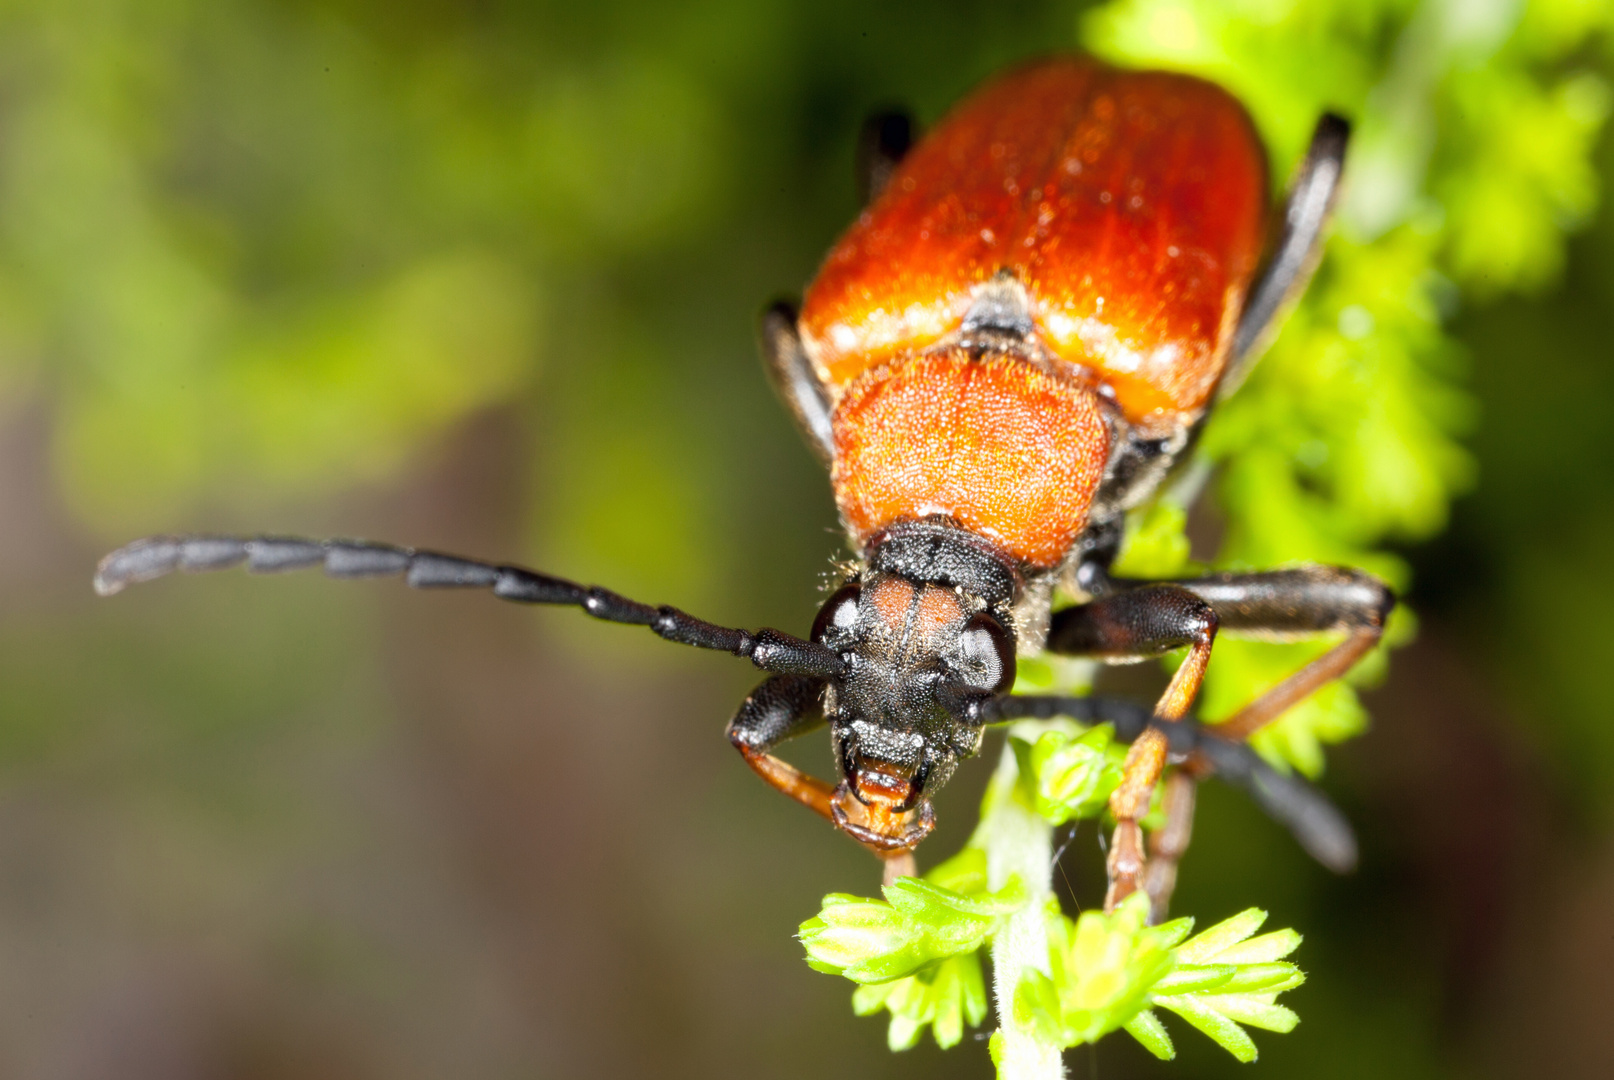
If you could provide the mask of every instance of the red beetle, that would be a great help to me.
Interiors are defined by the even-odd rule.
[[[1148,498],[1189,451],[1212,403],[1231,388],[1276,314],[1310,276],[1341,169],[1348,127],[1325,115],[1294,181],[1276,241],[1267,243],[1268,181],[1264,153],[1246,111],[1219,87],[1184,75],[1125,71],[1074,56],[1033,63],[979,89],[910,151],[906,119],[880,116],[867,127],[860,157],[870,204],[831,252],[797,314],[781,303],[763,317],[764,352],[775,383],[831,471],[838,507],[860,562],[823,606],[808,637],[730,628],[520,568],[365,542],[201,536],[147,538],[107,556],[95,580],[102,593],[170,572],[238,565],[265,572],[318,564],[336,578],[403,573],[412,587],[487,587],[506,600],[577,605],[598,618],[647,626],[672,641],[736,653],[770,674],[729,722],[728,737],[757,773],[905,871],[935,820],[929,798],[980,745],[985,724],[1035,715],[1111,721],[1132,744],[1112,809],[1108,905],[1143,887],[1162,911],[1189,831],[1195,778],[1214,771],[1248,788],[1325,863],[1346,866],[1355,856],[1348,828],[1319,795],[1263,766],[1241,741],[1357,661],[1378,639],[1394,598],[1381,582],[1357,570],[1313,566],[1155,583],[1112,576],[1127,511]],[[1277,636],[1348,630],[1344,642],[1211,730],[1186,722],[1219,629]],[[1183,647],[1189,652],[1153,710],[1093,699],[1011,696],[1017,653],[1047,651],[1125,663]],[[828,723],[840,770],[836,785],[804,775],[771,754],[778,743]],[[1146,854],[1138,821],[1171,756],[1181,764],[1167,779],[1167,820]],[[1056,585],[1085,601],[1049,615]]]

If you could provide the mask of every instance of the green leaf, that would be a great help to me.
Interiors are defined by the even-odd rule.
[[[1181,918],[1158,927],[1147,927],[1148,901],[1141,893],[1126,899],[1112,915],[1089,911],[1073,921],[1055,914],[1049,927],[1049,972],[1029,971],[1015,988],[1011,1006],[1016,1024],[1037,1033],[1040,1039],[1066,1047],[1094,1041],[1117,1028],[1124,1028],[1159,1058],[1174,1057],[1173,1043],[1151,1007],[1158,1006],[1177,1013],[1242,1061],[1254,1060],[1257,1048],[1240,1024],[1283,1033],[1299,1022],[1293,1011],[1276,1003],[1276,994],[1301,984],[1305,978],[1293,964],[1280,961],[1298,946],[1301,937],[1290,929],[1254,936],[1267,917],[1260,909],[1248,909],[1190,938],[1191,920]]]
[[[920,878],[904,877],[883,888],[883,893],[892,906],[912,919],[943,926],[948,921],[950,913],[976,917],[995,918],[1012,912],[1024,903],[1024,889],[1017,881],[997,892],[970,896]]]
[[[817,970],[838,974],[860,983],[881,983],[908,976],[939,960],[978,949],[1002,919],[1025,903],[1024,889],[1016,879],[1000,891],[969,896],[921,879],[903,878],[883,889],[885,901],[832,893],[825,897],[819,915],[802,923],[797,934],[806,949],[809,964]],[[943,864],[954,881],[983,881],[971,864]]]
[[[873,1015],[883,1009],[891,1013],[888,1041],[892,1051],[912,1048],[929,1025],[938,1045],[945,1050],[961,1041],[965,1027],[979,1025],[987,1014],[988,1002],[979,955],[973,952],[947,958],[917,974],[888,982],[860,986],[853,994],[853,1010],[859,1016]]]
[[[1304,983],[1304,975],[1292,963],[1282,962],[1301,942],[1301,935],[1289,929],[1254,936],[1266,919],[1266,912],[1251,908],[1184,941],[1175,951],[1175,967],[1155,984],[1148,997],[1153,1004],[1177,1013],[1243,1062],[1256,1059],[1256,1047],[1240,1023],[1280,1033],[1290,1031],[1298,1022],[1298,1015],[1275,1002],[1277,994]]]
[[[1016,1024],[1023,1028],[1035,1029],[1043,1040],[1049,1042],[1062,1042],[1061,1013],[1058,988],[1046,973],[1033,969],[1026,974],[1016,988],[1012,1002],[1012,1009]]]
[[[1213,926],[1189,939],[1177,948],[1178,963],[1193,964],[1210,963],[1224,951],[1250,938],[1264,923],[1267,913],[1258,909],[1251,908]]]
[[[967,846],[951,858],[939,864],[925,874],[925,880],[947,890],[966,895],[975,895],[987,892],[988,887],[986,851],[978,847]]]
[[[1262,963],[1236,967],[1233,976],[1223,983],[1212,987],[1220,994],[1255,992],[1275,993],[1296,987],[1304,981],[1304,977],[1292,963]],[[1179,989],[1178,993],[1187,992]]]
[[[1158,995],[1195,993],[1221,987],[1232,979],[1239,972],[1233,965],[1184,965],[1176,968],[1157,982],[1151,991]]]
[[[916,1045],[923,1030],[923,1025],[905,1016],[893,1015],[888,1027],[888,1046],[891,1051],[898,1052],[909,1049]]]
[[[1154,1004],[1175,1012],[1242,1062],[1253,1062],[1258,1055],[1253,1041],[1241,1027],[1206,1001],[1192,996],[1170,996],[1155,999]]]
[[[1299,1018],[1291,1009],[1274,1003],[1271,994],[1219,994],[1200,998],[1202,1003],[1234,1021],[1278,1033],[1288,1033],[1298,1024]]]
[[[1243,965],[1271,963],[1290,955],[1302,942],[1302,936],[1291,928],[1254,937],[1224,949],[1216,955],[1219,963]]]
[[[1115,743],[1112,725],[1103,724],[1078,733],[1057,729],[1044,732],[1033,742],[1013,737],[1011,744],[1019,764],[1022,784],[1038,813],[1052,824],[1061,824],[1076,819],[1096,817],[1106,809],[1109,796],[1120,782],[1126,746]]]
[[[1176,947],[1191,934],[1194,922],[1192,917],[1183,916],[1154,927],[1154,932],[1160,935],[1163,942],[1170,947]]]
[[[1124,1029],[1159,1059],[1172,1060],[1175,1056],[1175,1048],[1170,1036],[1156,1014],[1150,1009],[1144,1009],[1124,1025]]]
[[[1119,576],[1152,579],[1167,578],[1184,574],[1189,570],[1190,543],[1186,533],[1187,508],[1167,498],[1158,498],[1129,514],[1121,550],[1112,566],[1112,571]]]
[[[1167,935],[1146,925],[1149,909],[1147,897],[1140,893],[1124,900],[1110,916],[1097,911],[1084,912],[1075,922],[1061,916],[1053,918],[1050,929],[1050,974],[1032,973],[1016,988],[1014,1003],[1016,1020],[1052,1035],[1065,1047],[1093,1041],[1133,1020],[1147,1007],[1149,991],[1172,969],[1173,959]]]
[[[884,981],[911,972],[928,960],[915,947],[917,935],[907,921],[888,904],[837,894],[824,897],[824,906],[818,916],[803,923],[798,935],[807,947],[809,961],[819,970],[843,974],[855,981],[865,982]]]

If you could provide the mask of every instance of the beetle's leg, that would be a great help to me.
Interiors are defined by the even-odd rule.
[[[1276,771],[1244,742],[1228,740],[1188,720],[1174,723],[1154,720],[1148,707],[1131,700],[1106,697],[1043,695],[1015,695],[995,699],[986,711],[987,723],[1025,718],[1046,719],[1062,715],[1088,724],[1111,723],[1122,742],[1136,738],[1151,722],[1167,734],[1171,758],[1192,762],[1191,772],[1198,776],[1211,774],[1249,794],[1263,811],[1290,830],[1302,847],[1322,864],[1337,872],[1346,872],[1356,866],[1357,846],[1348,821],[1319,791],[1300,778]]]
[[[879,196],[902,159],[916,140],[917,126],[911,114],[904,110],[886,110],[873,113],[866,118],[860,131],[856,148],[855,169],[860,201],[866,206]]]
[[[1281,640],[1304,637],[1319,633],[1345,631],[1346,639],[1226,720],[1208,728],[1223,740],[1242,740],[1349,669],[1378,642],[1395,599],[1389,588],[1376,578],[1356,569],[1321,566],[1307,566],[1257,573],[1225,573],[1164,583],[1190,593],[1212,608],[1219,630]],[[1104,599],[1056,614],[1050,630],[1049,647],[1054,652],[1075,652],[1120,659],[1131,658],[1105,649],[1105,632],[1092,613],[1137,594],[1154,595],[1164,584],[1111,578],[1096,566],[1086,567],[1086,585]],[[1169,864],[1181,858],[1191,831],[1192,797],[1180,795],[1179,821],[1169,821],[1158,842]],[[1160,910],[1175,879],[1173,867],[1150,872],[1150,885],[1156,873],[1165,893],[1149,890],[1153,904]],[[1204,771],[1210,760],[1201,749],[1187,758],[1189,775]],[[1322,849],[1343,856],[1331,843]],[[1354,846],[1348,848],[1348,862],[1354,862]]]
[[[598,586],[586,586],[513,566],[492,564],[439,553],[350,540],[313,540],[285,537],[157,536],[134,542],[104,557],[93,581],[99,594],[110,595],[130,585],[174,572],[222,569],[245,563],[249,571],[274,572],[321,565],[331,578],[355,578],[404,575],[407,585],[417,588],[488,588],[499,598],[524,603],[572,605],[601,620],[648,627],[660,636],[675,643],[723,651],[750,659],[757,667],[770,672],[824,678],[840,673],[845,662],[824,645],[766,628],[753,632],[711,624],[671,607],[642,604]]]
[[[1212,729],[1228,738],[1246,738],[1277,718],[1326,684],[1343,676],[1379,642],[1383,630],[1378,627],[1356,629],[1343,641],[1244,707],[1231,717],[1211,725]]]
[[[777,675],[758,686],[739,708],[726,731],[731,742],[754,771],[771,786],[819,814],[863,844],[885,863],[885,882],[916,874],[912,849],[932,828],[935,820],[927,802],[917,813],[902,814],[896,824],[906,826],[906,833],[883,833],[872,827],[861,805],[844,784],[834,785],[800,771],[771,753],[775,745],[823,725],[822,704],[825,679]]]
[[[1379,641],[1396,599],[1388,586],[1374,576],[1353,568],[1310,565],[1255,573],[1222,573],[1170,582],[1199,596],[1215,610],[1221,632],[1273,640],[1294,640],[1329,632],[1345,632],[1344,640],[1227,719],[1210,728],[1228,739],[1246,738],[1332,680],[1342,676]],[[1111,577],[1095,564],[1082,566],[1084,585],[1096,594],[1112,598],[1159,584]],[[1064,652],[1054,640],[1060,631],[1060,616],[1055,617],[1048,648]]]
[[[1165,921],[1177,878],[1178,866],[1190,843],[1197,791],[1197,777],[1186,768],[1177,768],[1166,777],[1162,801],[1165,823],[1149,836],[1149,857],[1145,868],[1143,888],[1151,899],[1151,922],[1157,924]]]
[[[1109,797],[1109,809],[1116,822],[1106,863],[1108,883],[1104,904],[1105,913],[1112,912],[1119,903],[1142,886],[1145,866],[1143,835],[1139,821],[1148,811],[1152,793],[1163,772],[1166,761],[1166,739],[1160,729],[1150,726],[1130,747],[1124,762],[1121,782]]]
[[[1218,617],[1210,604],[1182,586],[1166,583],[1136,587],[1055,614],[1048,639],[1049,651],[1084,655],[1121,662],[1156,656],[1185,645],[1190,649],[1153,710],[1155,719],[1178,722],[1186,713],[1201,685],[1217,631]],[[1109,888],[1104,902],[1107,912],[1143,885],[1145,858],[1140,820],[1147,812],[1152,794],[1166,764],[1170,738],[1163,728],[1151,722],[1133,742],[1124,761],[1122,780],[1109,799],[1109,808],[1117,822],[1108,858]]]
[[[1210,604],[1216,611],[1223,631],[1278,640],[1301,638],[1321,633],[1345,631],[1344,640],[1224,721],[1210,727],[1228,739],[1245,739],[1327,683],[1345,674],[1378,643],[1396,598],[1384,583],[1363,571],[1341,567],[1306,566],[1258,573],[1225,573],[1176,582]]]
[[[790,410],[814,450],[827,465],[833,462],[833,434],[830,399],[802,344],[797,328],[797,313],[791,303],[780,301],[769,307],[763,314],[760,326],[760,341],[767,371],[775,390]]]
[[[1247,297],[1235,334],[1228,366],[1217,391],[1223,398],[1238,387],[1283,311],[1305,290],[1321,258],[1324,232],[1338,191],[1350,129],[1348,121],[1327,112],[1318,121],[1307,153],[1296,172],[1285,205],[1282,231],[1269,260]]]
[[[761,683],[744,701],[727,727],[728,738],[752,769],[770,785],[829,820],[833,820],[831,803],[835,790],[834,785],[805,774],[769,752],[780,743],[821,726],[824,722],[822,711],[823,679],[796,676],[774,676]]]

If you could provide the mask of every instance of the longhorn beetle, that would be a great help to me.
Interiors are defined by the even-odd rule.
[[[525,569],[373,543],[208,536],[150,537],[112,553],[100,565],[95,585],[103,595],[170,572],[236,566],[262,572],[318,565],[335,578],[402,574],[413,588],[488,588],[504,600],[577,606],[596,618],[648,627],[672,642],[734,653],[769,673],[727,725],[731,743],[761,777],[886,859],[888,875],[912,871],[911,852],[935,823],[930,800],[994,722],[1057,715],[1112,722],[1131,745],[1113,797],[1106,907],[1142,887],[1163,912],[1190,827],[1196,778],[1216,772],[1248,789],[1323,862],[1341,869],[1355,858],[1349,827],[1317,793],[1261,764],[1242,740],[1351,667],[1378,641],[1394,597],[1382,583],[1357,569],[1309,566],[1166,581],[1127,580],[1111,574],[1126,519],[1189,454],[1211,406],[1236,386],[1279,313],[1310,279],[1342,168],[1349,126],[1332,114],[1321,117],[1269,244],[1266,157],[1246,111],[1219,87],[1182,75],[1117,70],[1085,57],[1037,61],[985,85],[911,148],[913,124],[895,113],[867,123],[858,154],[867,207],[832,250],[797,310],[781,302],[764,313],[760,330],[768,374],[830,473],[839,511],[859,560],[805,636],[731,628]],[[1344,641],[1223,722],[1202,730],[1188,718],[1219,631],[1282,637],[1345,630]],[[1017,654],[1041,651],[1126,663],[1184,647],[1188,654],[1152,710],[1099,699],[1011,695]],[[828,723],[840,777],[834,784],[803,774],[771,753],[782,742]],[[1139,820],[1163,774],[1167,820],[1146,849]],[[1084,602],[1050,613],[1056,584]]]

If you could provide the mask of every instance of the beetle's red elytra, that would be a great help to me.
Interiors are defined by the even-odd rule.
[[[164,536],[138,541],[104,558],[95,580],[102,594],[174,571],[245,565],[258,572],[318,565],[335,578],[402,574],[412,587],[487,588],[513,602],[575,605],[596,618],[648,627],[672,642],[735,653],[769,674],[730,719],[727,737],[759,776],[886,859],[887,875],[913,871],[912,852],[934,825],[931,798],[997,721],[1056,716],[1111,724],[1132,746],[1109,808],[1117,822],[1108,857],[1108,908],[1142,888],[1163,917],[1189,830],[1197,780],[1214,773],[1245,788],[1327,866],[1346,868],[1356,855],[1348,824],[1316,791],[1265,766],[1243,739],[1352,666],[1378,641],[1395,597],[1360,570],[1314,565],[1150,583],[1111,574],[1129,510],[1149,499],[1187,454],[1210,407],[1236,383],[1283,307],[1309,280],[1344,163],[1348,124],[1322,116],[1269,244],[1266,159],[1247,112],[1219,87],[1183,75],[1119,70],[1082,56],[1037,61],[985,85],[911,148],[912,121],[895,114],[872,118],[859,145],[863,187],[871,203],[831,251],[797,311],[781,302],[763,314],[766,370],[830,474],[856,562],[821,608],[808,637],[727,627],[531,570],[381,544],[272,537]],[[1188,715],[1219,632],[1280,636],[1343,632],[1335,647],[1216,727],[1202,730]],[[1186,647],[1188,655],[1153,708],[1113,699],[1011,695],[1018,653],[1046,651],[1125,663]],[[833,784],[801,773],[772,753],[780,743],[827,724],[840,776]],[[1164,775],[1168,821],[1146,847],[1139,820]],[[1053,613],[1056,586],[1079,602]]]
[[[1200,79],[1164,73],[1119,71],[1089,59],[1061,58],[1031,66],[989,83],[957,108],[903,160],[882,193],[835,246],[803,299],[800,323],[803,345],[825,385],[838,395],[879,367],[931,348],[959,331],[981,286],[1001,273],[1021,285],[1038,363],[1077,382],[1111,391],[1130,424],[1170,426],[1205,407],[1226,361],[1242,302],[1261,256],[1268,203],[1265,155],[1245,109],[1226,92]]]
[[[1244,108],[1218,87],[1186,76],[1118,71],[1088,59],[1060,58],[1017,71],[980,89],[905,157],[879,197],[837,243],[803,299],[800,340],[834,407],[834,484],[840,510],[851,532],[863,543],[895,521],[943,515],[996,540],[1017,560],[1042,569],[1061,564],[1082,530],[1111,446],[1098,395],[1109,396],[1129,423],[1164,436],[1181,429],[1205,407],[1228,356],[1238,314],[1261,252],[1267,201],[1265,157]],[[973,362],[961,328],[993,281],[1030,323],[1019,354]]]

